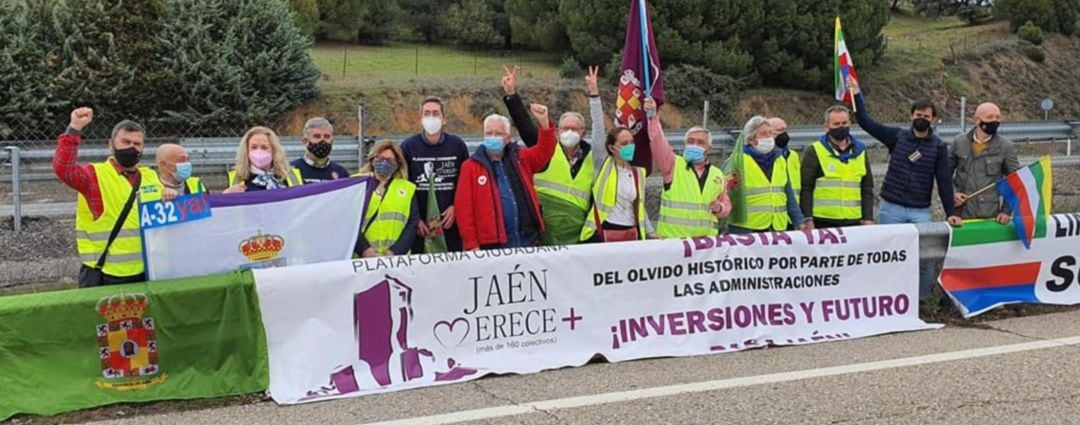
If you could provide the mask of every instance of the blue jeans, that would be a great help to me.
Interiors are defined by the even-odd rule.
[[[932,222],[932,217],[929,208],[912,208],[906,207],[882,200],[879,209],[877,222],[880,224],[911,224]],[[920,286],[919,291],[920,299],[925,300],[929,295],[934,284],[936,263],[932,261],[920,261],[919,270],[919,280]]]

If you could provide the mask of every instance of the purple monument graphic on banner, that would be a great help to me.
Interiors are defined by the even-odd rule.
[[[412,299],[413,289],[399,280],[387,275],[384,280],[353,296],[353,332],[357,348],[357,360],[354,364],[338,366],[330,375],[329,385],[307,392],[306,401],[407,383],[416,380],[439,382],[455,381],[476,373],[475,369],[461,367],[452,358],[448,358],[445,367],[439,367],[435,354],[426,348],[410,347],[409,341],[410,323],[412,319]],[[435,369],[446,369],[442,373]]]

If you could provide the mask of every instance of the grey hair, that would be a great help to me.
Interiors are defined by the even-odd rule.
[[[115,139],[121,131],[136,132],[141,133],[145,133],[144,127],[140,124],[134,121],[130,120],[122,120],[113,127],[111,135],[111,139]]]
[[[497,121],[503,124],[506,130],[507,135],[511,135],[511,124],[510,120],[506,117],[498,114],[491,114],[486,117],[483,122],[484,128],[487,128],[490,123]]]
[[[851,114],[850,109],[843,105],[835,105],[828,108],[825,112],[824,116],[826,125],[828,124],[829,116],[834,113],[840,112],[844,113],[849,116],[849,120]]]
[[[753,138],[756,140],[756,133],[759,128],[764,125],[769,125],[767,118],[760,116],[755,116],[750,118],[744,126],[742,133],[745,137],[745,140],[749,140]]]
[[[690,135],[696,133],[703,133],[707,134],[707,139],[711,146],[712,138],[711,131],[704,127],[700,126],[691,127],[685,134],[684,140],[689,138]]]
[[[580,122],[583,129],[585,128],[586,124],[585,119],[583,115],[577,112],[569,111],[571,112],[566,112],[561,115],[558,121],[559,126],[565,118],[569,117],[573,117],[577,118]]]
[[[329,129],[332,134],[333,132],[333,126],[330,121],[323,117],[316,117],[308,120],[305,124],[303,130],[305,135],[307,135],[311,129]]]

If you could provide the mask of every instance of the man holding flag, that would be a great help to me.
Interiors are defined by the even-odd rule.
[[[645,0],[632,0],[629,13],[621,67],[619,77],[619,85],[615,116],[618,125],[628,128],[633,136],[635,149],[632,165],[651,170],[653,162],[648,134],[648,117],[644,107],[645,100],[650,98],[655,101],[658,108],[664,104],[664,89],[661,75],[659,55],[653,35]]]
[[[962,218],[968,219],[995,219],[1001,224],[1007,224],[1010,219],[1010,207],[1001,201],[998,193],[993,187],[996,181],[1018,170],[1019,164],[1014,144],[1011,140],[997,133],[1001,120],[1001,112],[998,106],[992,103],[983,103],[977,107],[974,116],[974,129],[964,134],[958,135],[949,146],[949,156],[956,193],[954,197]]]

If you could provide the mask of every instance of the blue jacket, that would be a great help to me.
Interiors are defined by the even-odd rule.
[[[954,204],[954,190],[948,153],[946,144],[931,130],[927,138],[915,137],[912,129],[887,126],[875,121],[869,116],[862,93],[855,97],[858,124],[871,135],[887,147],[890,153],[889,164],[881,191],[881,198],[886,201],[909,208],[930,208],[935,181],[946,216],[958,215]],[[912,156],[919,156],[913,162]]]

